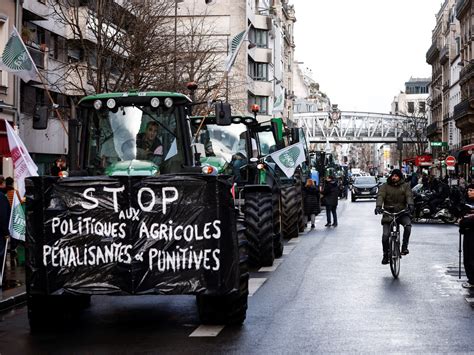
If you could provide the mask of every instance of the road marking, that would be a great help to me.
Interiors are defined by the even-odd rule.
[[[189,337],[214,337],[218,335],[222,330],[226,326],[222,325],[201,325],[190,334]]]
[[[295,245],[286,245],[285,247],[284,245],[283,255],[289,255],[293,249],[297,246]]]
[[[295,238],[291,239],[289,242],[288,240],[288,244],[295,244],[300,242],[301,241],[300,238]]]
[[[273,265],[270,267],[262,267],[257,271],[260,272],[271,272],[275,271],[278,267],[283,261],[283,259],[275,259]]]
[[[249,281],[249,296],[253,296],[257,291],[265,282],[268,279],[266,278],[250,278]]]

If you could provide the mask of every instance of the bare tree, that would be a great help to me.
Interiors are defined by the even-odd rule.
[[[409,140],[409,144],[404,144],[404,157],[412,157],[423,154],[428,149],[428,141],[426,135],[426,129],[428,120],[426,111],[424,107],[416,109],[413,107],[409,107],[407,103],[403,114],[407,116],[402,128],[404,137]]]

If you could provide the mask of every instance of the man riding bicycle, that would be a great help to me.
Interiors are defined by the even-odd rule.
[[[393,169],[387,181],[387,182],[380,187],[377,196],[375,214],[381,214],[383,211],[382,206],[389,212],[398,212],[408,208],[412,215],[414,211],[414,203],[411,189],[404,179],[402,173],[399,169]],[[383,248],[383,255],[382,264],[389,264],[389,254],[390,217],[384,215],[381,222],[383,226],[382,244]],[[402,248],[401,255],[406,255],[409,253],[408,244],[411,231],[411,220],[410,215],[404,214],[398,218],[398,223],[404,226]]]

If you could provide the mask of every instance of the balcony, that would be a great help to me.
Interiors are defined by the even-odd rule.
[[[426,61],[427,63],[432,65],[438,57],[439,53],[439,50],[436,42],[434,42],[429,49],[426,54]]]
[[[458,105],[454,106],[454,110],[453,119],[456,123],[456,127],[462,130],[462,129],[467,128],[471,128],[474,124],[474,112],[471,108],[471,105],[474,104],[474,97],[471,97],[460,102]]]
[[[439,56],[439,60],[442,65],[446,63],[449,59],[449,47],[450,46],[446,45],[441,49]]]
[[[463,16],[463,13],[470,7],[466,6],[470,4],[470,1],[468,0],[458,0],[456,6],[456,18],[459,20],[461,20]]]
[[[46,67],[46,57],[45,53],[46,53],[44,50],[33,47],[34,46],[27,45],[27,49],[30,54],[33,61],[38,69],[45,69]]]
[[[441,127],[438,121],[435,121],[426,127],[426,134],[428,138],[430,138],[437,135],[442,133]]]
[[[462,85],[468,81],[472,76],[473,78],[474,70],[474,61],[470,60],[472,61],[466,62],[468,63],[465,62],[464,66],[460,73],[460,85]]]

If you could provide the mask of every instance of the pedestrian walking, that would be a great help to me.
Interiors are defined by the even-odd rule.
[[[331,174],[326,179],[323,190],[323,194],[325,199],[327,222],[326,227],[332,226],[336,227],[338,225],[337,212],[339,189],[337,182]],[[333,223],[331,225],[331,214],[333,219]]]
[[[6,249],[7,243],[7,239],[9,235],[9,229],[8,229],[11,210],[8,200],[4,193],[0,192],[0,286],[2,285],[2,281],[4,276],[5,262],[5,255],[7,251]]]
[[[17,191],[14,187],[14,179],[11,177],[7,177],[5,180],[5,194],[7,198],[11,209],[13,202],[15,192],[18,198],[20,202],[21,200],[18,190]]]
[[[463,246],[464,256],[463,261],[466,274],[468,280],[461,285],[466,288],[474,289],[474,184],[469,184],[467,187],[467,195],[468,203],[466,207],[471,206],[473,208],[467,208],[464,214],[459,223],[459,227],[460,233],[464,235]]]
[[[306,183],[304,187],[304,210],[306,218],[307,223],[311,220],[311,229],[315,229],[315,216],[320,213],[320,196],[319,191],[315,183],[312,179],[307,179]]]

